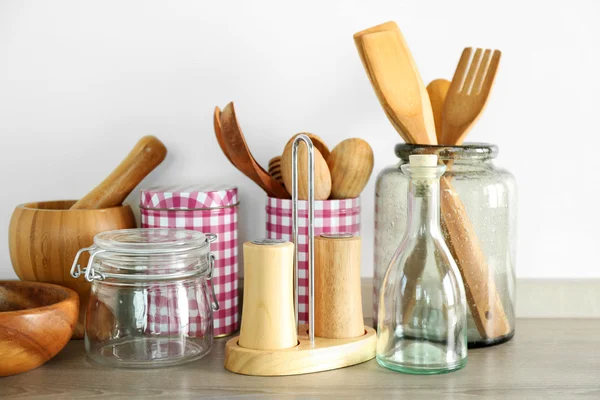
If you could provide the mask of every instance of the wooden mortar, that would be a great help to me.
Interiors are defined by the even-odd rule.
[[[77,339],[83,338],[83,329],[84,313],[89,299],[90,283],[83,279],[75,279],[70,276],[70,269],[77,251],[91,245],[96,234],[104,231],[136,227],[136,221],[129,205],[100,209],[69,210],[76,201],[72,200],[59,201],[33,202],[17,206],[12,215],[9,227],[9,249],[14,271],[21,280],[53,283],[70,288],[77,292],[80,298],[79,319],[73,335]],[[80,258],[82,269],[87,263],[87,253]]]

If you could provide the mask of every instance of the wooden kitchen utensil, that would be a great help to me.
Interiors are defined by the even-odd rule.
[[[366,141],[356,138],[351,138],[343,141],[334,148],[327,160],[327,164],[330,170],[332,185],[330,199],[346,199],[358,197],[368,182],[372,172],[374,163],[374,158],[372,149]]]
[[[223,153],[233,166],[236,167],[227,151],[225,144],[225,140],[223,137],[220,118],[221,118],[221,109],[217,106],[214,111],[213,118],[213,124],[216,138],[219,145]]]
[[[12,375],[28,371],[38,367],[55,356],[70,340],[79,314],[79,300],[76,292],[57,285],[35,282],[0,281],[0,377]]]
[[[146,136],[141,139],[138,142],[128,155],[106,179],[85,196],[74,204],[71,208],[72,210],[109,208],[120,205],[131,192],[141,181],[145,177],[164,160],[167,150],[163,143],[157,138],[153,136]]]
[[[329,168],[325,160],[319,151],[315,148],[314,157],[315,155],[315,200],[327,200],[331,193],[332,183]],[[308,166],[306,145],[302,143],[298,147],[299,173],[298,183],[299,193],[299,199],[304,200],[308,200]],[[285,148],[281,160],[281,175],[286,188],[291,195],[292,191],[292,143],[288,143]]]
[[[260,241],[247,242],[243,244],[244,262],[244,279],[243,306],[240,335],[238,343],[240,347],[258,350],[272,350],[292,348],[297,345],[297,335],[294,310],[293,276],[294,268],[294,245],[290,242],[265,239]]]
[[[360,337],[364,335],[364,325],[362,309],[360,266],[361,262],[361,238],[350,234],[323,234],[315,239],[315,335],[322,338],[341,339]]]
[[[314,134],[308,133],[302,133],[304,134],[310,138],[313,143],[315,147],[321,154],[326,161],[329,156],[330,154],[330,151],[328,147],[322,138]],[[290,138],[288,142],[287,141],[286,146],[290,145],[294,140],[296,136],[295,134],[294,136]]]
[[[396,38],[391,29],[380,32],[369,33],[355,38],[355,43],[363,48],[359,52],[375,91],[391,122],[405,140],[410,143],[436,145],[437,141],[435,134],[431,104],[427,98],[428,107],[418,107],[427,95],[423,95],[421,89],[422,81],[406,44],[398,30]],[[456,235],[447,242],[460,270],[465,287],[470,310],[480,334],[484,338],[497,338],[510,333],[510,327],[493,279],[474,229],[463,205],[448,177],[441,177],[441,209],[442,227],[451,235]],[[406,81],[400,81],[398,76],[405,77]],[[416,106],[405,106],[412,101]],[[392,90],[402,85],[402,90]],[[443,112],[445,121],[446,105]],[[396,106],[388,106],[389,101]],[[448,95],[452,90],[451,84]]]
[[[442,118],[445,99],[450,85],[450,81],[443,79],[436,79],[427,85],[427,91],[431,102],[435,125],[436,135],[438,144],[444,144],[442,138]]]
[[[393,125],[405,141],[412,143],[436,143],[435,126],[427,93],[409,49],[399,29],[393,29],[363,34],[362,31],[355,35],[355,41],[371,83],[384,110]]]
[[[461,145],[469,131],[481,115],[489,97],[490,92],[494,82],[501,55],[500,50],[494,50],[477,48],[473,54],[473,48],[465,48],[462,54],[457,67],[444,104],[443,122],[442,129],[443,144]]]
[[[75,201],[49,201],[28,203],[17,206],[13,212],[9,227],[9,246],[10,256],[14,271],[21,280],[53,283],[67,287],[77,292],[80,302],[80,316],[73,335],[75,339],[83,339],[83,329],[84,313],[87,306],[90,293],[90,283],[84,279],[73,279],[70,274],[70,267],[79,249],[91,246],[95,235],[104,231],[133,228],[137,226],[133,211],[129,205],[124,205],[102,209],[76,210],[71,208]],[[87,265],[87,254],[81,261]]]
[[[225,140],[225,147],[234,165],[243,173],[253,181],[266,192],[269,196],[279,198],[286,199],[290,197],[285,187],[278,182],[256,162],[249,149],[237,120],[233,102],[231,102],[221,111],[221,126],[222,136]]]
[[[283,185],[283,180],[281,176],[281,156],[276,156],[269,161],[269,174],[279,182]]]

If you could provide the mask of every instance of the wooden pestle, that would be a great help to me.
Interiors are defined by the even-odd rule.
[[[157,166],[163,161],[166,156],[167,150],[163,143],[157,138],[153,136],[143,136],[126,157],[108,177],[90,192],[71,207],[72,210],[85,209],[99,209],[112,207],[120,205],[136,186]]]
[[[243,244],[244,264],[244,282],[243,305],[239,343],[240,347],[258,350],[275,350],[295,347],[297,343],[297,330],[295,321],[293,288],[294,254],[294,245],[289,242],[281,242],[268,240],[249,242]]]
[[[359,337],[365,334],[362,309],[360,268],[361,246],[361,238],[350,234],[323,234],[315,239],[315,335],[318,337],[334,339],[345,339]]]

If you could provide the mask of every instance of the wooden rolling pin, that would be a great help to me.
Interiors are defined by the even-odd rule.
[[[85,196],[74,204],[71,208],[72,210],[83,209],[97,209],[113,207],[120,205],[136,186],[153,170],[163,161],[166,156],[167,150],[163,143],[157,138],[153,136],[143,136],[138,142],[128,155],[106,179]]]
[[[318,337],[334,339],[345,339],[359,337],[365,334],[362,309],[360,268],[361,250],[361,238],[350,234],[323,234],[315,239],[315,335]]]
[[[262,350],[274,350],[294,347],[298,344],[294,308],[293,281],[294,261],[294,245],[289,242],[265,239],[259,241],[247,242],[243,244],[244,264],[244,280],[243,305],[239,342],[239,346],[251,349]]]

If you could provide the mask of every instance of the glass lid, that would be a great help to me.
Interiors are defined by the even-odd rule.
[[[122,253],[143,255],[152,254],[170,254],[183,253],[204,247],[208,245],[207,235],[196,231],[182,229],[168,228],[141,228],[139,229],[129,229],[108,231],[97,234],[94,238],[94,244],[101,249],[113,253]]]

